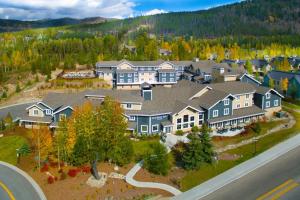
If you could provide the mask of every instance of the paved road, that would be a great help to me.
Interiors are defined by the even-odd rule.
[[[3,200],[46,200],[46,198],[43,193],[39,186],[34,182],[32,178],[29,177],[26,173],[15,167],[0,161],[0,199]]]
[[[142,165],[142,162],[138,162],[126,175],[126,182],[136,187],[151,188],[159,189],[167,191],[175,195],[177,195],[181,194],[181,191],[169,185],[163,184],[162,183],[146,182],[135,181],[133,178],[137,172],[141,169]]]
[[[247,200],[251,200],[255,199],[260,200],[278,199],[285,200],[296,200],[300,199],[300,147],[297,148],[283,155],[262,167],[235,181],[216,191],[210,195],[206,197],[202,198],[202,200],[235,200],[240,199]]]

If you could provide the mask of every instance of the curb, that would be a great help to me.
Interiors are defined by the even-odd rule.
[[[0,160],[0,165],[2,165],[11,169],[23,176],[32,186],[35,190],[40,198],[40,200],[47,200],[46,196],[45,195],[39,185],[34,181],[32,177],[30,177],[27,173],[20,169],[8,163],[1,161]]]
[[[189,199],[193,199],[197,200],[202,198],[208,195],[238,179],[265,165],[270,162],[285,154],[294,149],[300,146],[300,135],[297,135],[288,139],[276,145],[270,149],[249,160],[246,161],[236,166],[213,178],[185,192],[177,196],[172,198],[178,200]]]

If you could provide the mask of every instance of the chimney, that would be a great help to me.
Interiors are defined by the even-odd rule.
[[[146,101],[151,101],[153,97],[152,96],[152,87],[151,85],[147,83],[143,83],[141,86],[141,95],[144,99]]]

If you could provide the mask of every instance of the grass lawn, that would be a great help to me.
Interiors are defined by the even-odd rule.
[[[214,165],[203,165],[199,170],[195,171],[189,171],[185,177],[181,181],[181,190],[185,191],[190,189],[196,186],[205,181],[210,179],[219,174],[255,156],[254,153],[254,144],[249,144],[244,146],[234,149],[228,151],[225,153],[234,154],[238,154],[243,156],[239,159],[234,161],[220,161]],[[296,124],[292,128],[284,130],[281,130],[265,137],[257,142],[257,154],[258,154],[266,150],[296,134],[300,131],[300,114],[293,111],[289,109],[289,112],[294,116],[296,120]]]
[[[300,105],[293,104],[288,102],[283,101],[283,103],[282,101],[283,106],[293,109],[300,110]]]
[[[226,146],[230,144],[236,144],[244,140],[250,139],[251,138],[255,136],[255,134],[253,130],[251,128],[247,134],[240,134],[236,136],[230,137],[214,137],[213,140],[213,144],[215,148],[221,148]],[[269,130],[277,126],[286,122],[286,120],[282,120],[284,121],[280,121],[262,122],[261,125],[262,130],[261,134],[264,134]]]
[[[21,147],[23,144],[27,143],[27,141],[24,137],[20,136],[8,136],[6,137],[0,138],[0,160],[3,161],[7,162],[11,164],[16,165],[17,164],[16,149]]]
[[[149,139],[137,141],[133,141],[132,144],[133,142],[134,156],[134,157],[136,161],[140,160],[141,157],[147,152],[150,147],[150,144],[157,142],[159,142],[159,139],[157,138],[152,138],[154,139]]]

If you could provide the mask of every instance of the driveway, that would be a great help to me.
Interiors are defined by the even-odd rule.
[[[3,200],[46,200],[46,198],[42,190],[41,189],[33,179],[23,171],[16,167],[6,163],[0,161],[0,199]]]

